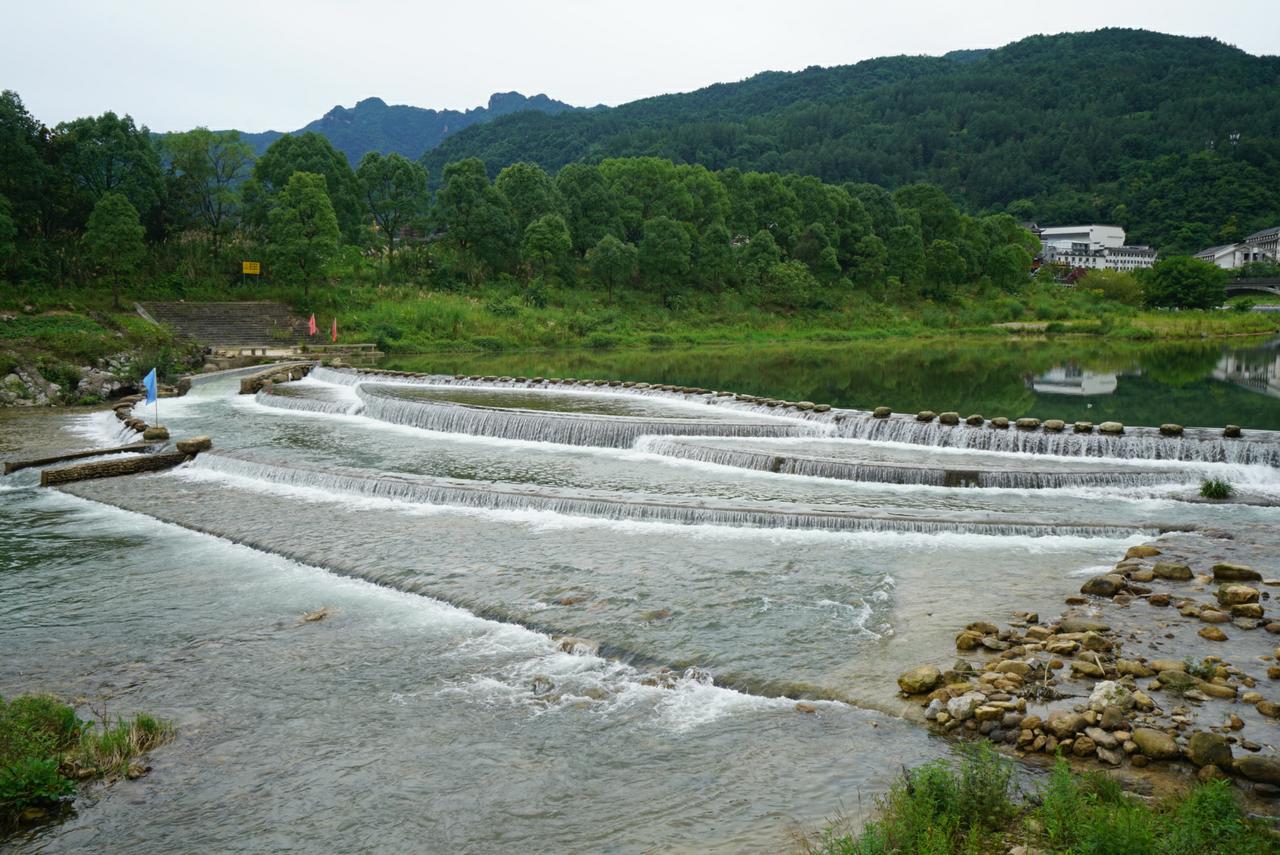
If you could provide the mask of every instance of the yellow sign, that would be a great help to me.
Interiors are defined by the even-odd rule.
[[[247,275],[260,275],[260,262],[256,261],[242,261],[242,274]]]

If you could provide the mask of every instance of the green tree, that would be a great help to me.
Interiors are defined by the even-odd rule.
[[[717,222],[709,226],[704,230],[697,243],[694,262],[694,271],[701,284],[718,291],[734,278],[735,265],[730,233],[723,223]]]
[[[902,225],[891,228],[885,242],[888,255],[888,275],[895,276],[905,287],[916,287],[920,285],[925,275],[924,245],[919,232],[913,225]]]
[[[588,253],[587,259],[591,275],[597,281],[605,285],[608,296],[611,300],[615,287],[631,280],[635,276],[637,268],[637,251],[635,245],[624,243],[612,234],[605,234]]]
[[[949,240],[934,240],[928,247],[925,260],[926,274],[926,294],[932,298],[945,299],[954,296],[954,288],[963,281],[966,273],[965,262],[957,246]]]
[[[4,196],[0,195],[0,272],[4,271],[16,254],[17,248],[16,242],[17,234],[16,226],[12,217],[12,209],[10,203]]]
[[[888,254],[885,243],[880,237],[874,234],[868,234],[858,241],[851,271],[851,276],[856,284],[865,287],[876,287],[883,284],[886,273]]]
[[[437,196],[438,216],[445,227],[447,240],[478,265],[486,265],[493,271],[504,269],[515,244],[513,223],[507,201],[490,183],[483,163],[478,159],[472,158],[449,164],[444,171],[444,184]],[[479,273],[478,267],[471,272],[473,280]]]
[[[1145,302],[1152,307],[1173,308],[1211,309],[1221,306],[1226,300],[1225,286],[1228,276],[1227,272],[1208,262],[1186,256],[1175,256],[1159,260],[1152,269],[1146,283]]]
[[[1142,286],[1133,274],[1122,271],[1106,269],[1094,269],[1089,271],[1076,282],[1076,289],[1097,292],[1106,299],[1126,305],[1137,306],[1141,304],[1143,299]]]
[[[147,252],[143,239],[145,231],[140,222],[138,212],[123,194],[108,191],[99,198],[89,217],[83,241],[90,259],[100,274],[110,279],[114,308],[120,309],[121,278],[136,270]]]
[[[424,212],[428,203],[428,176],[424,167],[394,152],[385,156],[377,152],[369,152],[361,160],[356,175],[367,211],[385,241],[388,272],[394,260],[395,242],[401,230]]]
[[[764,298],[768,303],[785,308],[801,308],[812,305],[816,294],[820,287],[804,263],[794,260],[774,264],[768,269],[764,278]]]
[[[215,133],[203,127],[185,133],[169,134],[161,143],[169,155],[170,195],[171,203],[180,206],[187,223],[197,225],[209,236],[212,255],[216,261],[220,256],[223,243],[234,228],[238,217],[240,200],[239,187],[248,174],[253,162],[253,149],[241,141],[238,131]]]
[[[69,182],[71,189],[79,198],[78,205],[85,211],[92,209],[98,200],[107,193],[118,193],[124,196],[136,211],[147,214],[160,202],[163,192],[163,175],[157,149],[146,126],[137,127],[130,116],[119,117],[114,112],[107,112],[98,117],[86,117],[59,124],[53,133],[52,148],[57,167]]]
[[[521,258],[535,277],[545,277],[549,274],[561,270],[566,264],[572,249],[572,243],[568,228],[563,217],[558,214],[544,214],[530,223],[525,230],[521,246]]]
[[[656,288],[664,300],[672,287],[678,285],[688,275],[691,258],[691,240],[687,229],[680,223],[670,217],[660,216],[644,221],[642,240],[638,248],[638,259],[641,272],[650,285]]]
[[[308,294],[311,282],[338,250],[341,235],[336,215],[326,189],[325,176],[317,173],[298,172],[291,177],[277,196],[269,214],[269,255],[273,273],[289,284],[302,284],[304,297]]]
[[[934,185],[920,183],[899,188],[893,195],[899,209],[907,208],[917,211],[920,217],[922,239],[926,245],[930,245],[936,240],[952,241],[960,235],[961,216],[954,203],[941,188]]]
[[[739,255],[739,266],[748,282],[758,286],[762,284],[765,276],[770,268],[782,260],[783,254],[769,229],[761,229],[741,248]]]
[[[262,188],[260,208],[246,213],[264,223],[276,196],[281,193],[295,172],[319,174],[325,177],[325,188],[338,222],[342,238],[357,245],[366,245],[367,229],[359,183],[345,155],[334,148],[327,138],[313,131],[300,134],[286,134],[275,141],[255,164],[253,175]]]
[[[48,197],[50,169],[46,161],[47,137],[40,124],[28,112],[16,92],[5,90],[0,93],[0,195],[6,198],[10,205],[10,213],[20,241],[35,237],[43,213],[51,201]]]
[[[556,176],[555,186],[565,205],[567,222],[572,238],[575,251],[584,256],[591,249],[597,245],[604,236],[609,234],[620,235],[621,229],[618,214],[618,204],[598,167],[590,164],[572,163],[565,166]]]
[[[522,234],[533,221],[547,214],[565,214],[565,206],[555,185],[545,171],[535,164],[522,162],[509,165],[499,173],[494,185],[506,200],[510,211],[514,229]]]
[[[800,233],[791,254],[793,259],[804,263],[817,280],[824,283],[831,283],[840,276],[841,270],[836,250],[829,239],[827,230],[820,222],[813,222]]]

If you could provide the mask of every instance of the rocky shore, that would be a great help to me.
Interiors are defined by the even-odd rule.
[[[928,726],[951,736],[987,740],[1021,758],[1061,755],[1079,764],[1110,769],[1136,789],[1149,789],[1158,776],[1184,781],[1228,778],[1257,799],[1267,813],[1280,813],[1280,610],[1271,609],[1272,593],[1280,583],[1252,567],[1224,559],[1224,553],[1255,558],[1266,568],[1275,562],[1271,531],[1238,542],[1220,532],[1200,537],[1177,535],[1130,549],[1109,573],[1088,578],[1060,617],[1044,621],[1035,613],[1011,612],[1002,623],[979,619],[959,628],[954,644],[961,657],[947,668],[924,664],[898,677],[901,693],[918,701]]]

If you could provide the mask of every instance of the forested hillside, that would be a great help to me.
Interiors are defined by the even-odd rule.
[[[792,73],[764,73],[738,83],[638,101],[612,109],[549,115],[526,112],[469,128],[444,141],[423,158],[432,177],[439,179],[444,163],[480,156],[492,174],[511,163],[528,160],[553,171],[567,163],[621,156],[651,155],[709,167],[815,175],[829,182],[866,182],[895,187],[923,180],[940,185],[970,211],[1000,210],[1040,222],[1105,221],[1126,225],[1132,241],[1156,244],[1164,253],[1193,251],[1280,222],[1280,58],[1253,56],[1212,39],[1175,37],[1137,29],[1032,37],[989,52],[963,51],[943,57],[895,57]]]
[[[576,109],[570,105],[550,98],[542,93],[528,98],[517,91],[492,94],[486,106],[464,111],[431,109],[402,105],[389,105],[377,97],[364,99],[351,108],[336,106],[323,116],[294,133],[316,132],[324,136],[355,165],[367,152],[398,153],[415,159],[450,135],[471,126],[522,111],[535,111],[551,115]],[[242,133],[240,137],[260,155],[283,134],[277,130],[258,133]]]

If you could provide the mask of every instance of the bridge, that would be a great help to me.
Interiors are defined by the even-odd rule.
[[[1230,280],[1226,286],[1226,292],[1228,297],[1236,296],[1244,294],[1253,294],[1264,293],[1280,297],[1280,278],[1272,277],[1259,277],[1261,278],[1237,279]]]

